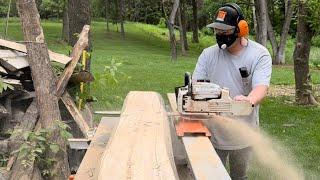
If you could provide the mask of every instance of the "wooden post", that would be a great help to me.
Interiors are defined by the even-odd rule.
[[[71,56],[71,61],[67,67],[68,68],[65,68],[63,73],[59,79],[57,83],[57,96],[60,97],[63,93],[72,74],[78,62],[83,50],[88,46],[88,36],[90,28],[90,26],[89,25],[85,25],[83,28],[82,32],[80,34],[79,38],[77,42],[73,48]]]

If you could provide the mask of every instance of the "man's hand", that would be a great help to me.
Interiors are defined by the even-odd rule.
[[[258,85],[252,90],[248,96],[239,95],[234,97],[234,100],[239,101],[245,101],[250,103],[254,105],[255,105],[261,102],[263,98],[267,95],[268,86],[264,85]]]
[[[253,100],[249,97],[248,96],[238,95],[239,96],[235,96],[234,99],[236,101],[245,101],[250,103],[254,105],[254,104]]]

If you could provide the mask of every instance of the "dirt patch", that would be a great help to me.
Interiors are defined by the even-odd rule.
[[[281,96],[295,96],[295,86],[293,85],[272,85],[269,87],[268,96],[274,97]],[[318,84],[313,86],[313,90],[314,94],[316,97],[320,97],[320,84]]]

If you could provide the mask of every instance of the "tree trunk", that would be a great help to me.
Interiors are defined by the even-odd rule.
[[[305,18],[308,14],[304,0],[298,0],[298,14],[297,35],[296,44],[293,57],[294,59],[295,84],[296,86],[296,102],[303,105],[312,104],[317,104],[312,94],[312,87],[310,83],[309,70],[309,57],[311,44],[311,40],[314,34]]]
[[[42,127],[53,127],[53,122],[56,120],[61,120],[57,97],[56,96],[56,90],[55,77],[51,67],[47,46],[45,42],[42,28],[40,22],[40,17],[34,0],[17,0],[17,8],[21,19],[24,36],[24,40],[27,42],[26,46],[28,55],[27,55],[29,64],[31,69],[32,77],[36,94],[36,97],[39,110],[40,120]],[[69,169],[65,143],[55,130],[50,140],[57,143],[60,147],[60,151],[56,154],[51,153],[47,156],[55,160],[51,169],[54,174],[56,179],[67,179],[69,175]]]
[[[69,26],[69,36],[70,38],[69,45],[74,46],[78,39],[77,35],[82,31],[84,25],[90,25],[91,23],[90,5],[90,1],[88,0],[69,0],[68,3]],[[88,50],[90,51],[92,49],[91,45],[92,45],[91,41],[91,37],[89,35],[89,46]]]
[[[268,37],[270,41],[272,48],[272,56],[273,64],[277,64],[275,62],[276,53],[277,55],[278,46],[275,34],[273,28],[272,24],[270,20],[270,18],[267,12],[267,24],[268,22],[267,26],[268,32],[267,30],[268,36]]]
[[[174,30],[175,17],[178,9],[179,7],[179,0],[174,0],[174,2],[171,13],[169,19],[167,23],[168,23],[168,27],[170,36],[170,41],[171,55],[171,59],[173,60],[177,60],[177,53],[176,42]]]
[[[284,25],[283,23],[281,34],[279,46],[277,52],[275,59],[275,62],[278,64],[285,64],[285,49],[287,38],[287,37],[289,30],[293,13],[292,1],[291,0],[287,0],[286,7],[285,18]]]
[[[106,10],[105,15],[107,27],[107,31],[109,32],[110,31],[109,27],[109,23],[110,11],[110,0],[105,0],[105,8]]]
[[[252,15],[254,26],[254,31],[256,35],[258,32],[257,26],[257,22],[256,11],[255,7],[254,3],[255,5],[255,0],[250,0],[250,3],[253,4],[252,7]]]
[[[256,34],[256,41],[266,47],[267,41],[267,14],[266,16],[267,10],[267,4],[266,0],[255,0],[256,13],[257,17],[257,30],[258,30]]]
[[[181,16],[183,32],[183,38],[184,46],[186,50],[189,50],[187,35],[187,22],[186,11],[186,7],[185,3],[187,2],[183,2],[182,4],[181,2]]]
[[[181,5],[178,9],[178,13],[177,11],[178,15],[179,29],[180,38],[181,50],[183,56],[187,55],[186,54],[186,50],[184,41],[185,42],[186,40],[184,38],[184,32],[183,32],[184,30],[182,22],[181,13]]]
[[[69,22],[68,9],[68,5],[66,4],[64,9],[63,16],[63,22],[62,35],[62,39],[67,42],[71,41],[70,40],[69,31]]]
[[[5,28],[4,39],[8,38],[7,37],[8,29],[8,25],[10,16],[11,4],[11,0],[9,0],[8,7],[7,15],[6,19]]]
[[[120,20],[121,30],[120,34],[122,39],[126,38],[125,37],[124,23],[125,19],[125,0],[120,0]]]
[[[197,2],[196,0],[192,0],[192,4],[193,16],[193,21],[192,26],[193,34],[192,38],[193,36],[192,41],[195,43],[199,43],[198,32],[198,14],[197,10],[198,12]]]

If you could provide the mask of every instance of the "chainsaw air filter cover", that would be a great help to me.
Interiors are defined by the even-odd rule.
[[[203,82],[197,82],[192,85],[192,96],[194,100],[198,100],[213,99],[219,98],[221,94],[221,89],[219,85],[213,83]]]

